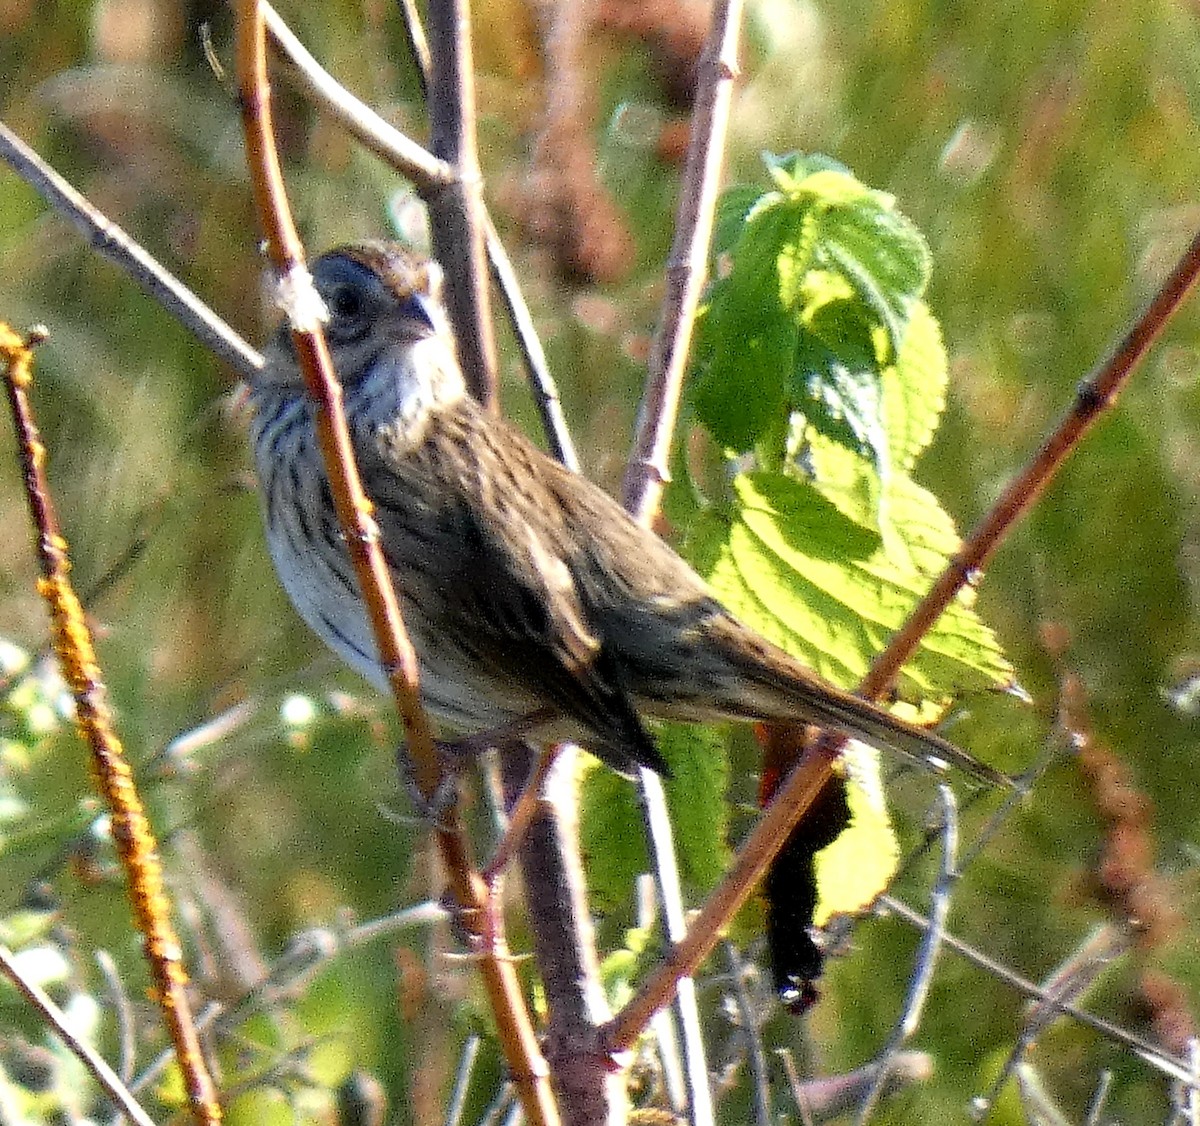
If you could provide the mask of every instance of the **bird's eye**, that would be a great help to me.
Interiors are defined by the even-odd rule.
[[[357,339],[366,333],[370,323],[366,297],[360,287],[348,284],[341,284],[334,287],[326,296],[326,304],[332,317],[328,329],[329,334],[342,341]]]

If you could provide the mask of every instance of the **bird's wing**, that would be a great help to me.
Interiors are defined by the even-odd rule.
[[[616,657],[594,628],[563,550],[563,517],[550,493],[535,487],[545,467],[544,457],[516,431],[470,407],[436,415],[423,444],[399,459],[378,458],[365,451],[364,477],[375,504],[383,545],[401,588],[412,602],[422,605],[432,631],[431,646],[457,646],[464,659],[492,679],[537,696],[596,734],[600,742],[594,749],[614,767],[628,771],[634,762],[665,773],[666,764],[637,715]],[[413,555],[413,537],[429,545],[417,551],[428,563]],[[507,440],[496,441],[499,426]]]

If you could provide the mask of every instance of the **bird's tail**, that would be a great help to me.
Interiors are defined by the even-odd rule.
[[[988,785],[1013,788],[1013,779],[925,728],[906,722],[870,702],[823,681],[782,650],[742,627],[734,618],[712,621],[714,640],[726,633],[722,647],[729,661],[738,666],[737,689],[731,689],[722,700],[719,693],[712,703],[725,715],[782,722],[802,722],[903,754],[928,768],[940,771],[953,767]]]
[[[863,699],[849,694],[839,692],[824,699],[819,707],[813,709],[812,723],[817,726],[896,751],[926,767],[941,771],[954,767],[983,783],[1004,788],[1013,788],[1014,782],[1010,776],[986,764],[954,744],[928,730],[902,720]]]

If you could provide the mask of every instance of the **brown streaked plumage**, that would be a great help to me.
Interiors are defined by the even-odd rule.
[[[541,708],[554,710],[554,736],[578,738],[620,770],[638,763],[661,771],[666,767],[638,713],[697,722],[721,718],[804,721],[915,756],[954,764],[992,782],[1005,779],[952,745],[828,684],[732,617],[680,557],[593,483],[562,468],[507,422],[487,414],[467,395],[429,264],[397,246],[376,242],[333,251],[314,262],[314,278],[332,314],[326,330],[366,491],[371,496],[406,624],[420,661],[422,693],[433,714],[464,734],[504,727]],[[266,366],[251,388],[252,433],[271,552],[282,582],[301,615],[334,650],[378,685],[385,682],[337,523],[319,454],[312,414],[285,330],[268,346]]]

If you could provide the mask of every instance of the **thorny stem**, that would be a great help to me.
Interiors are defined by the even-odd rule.
[[[0,350],[7,363],[6,387],[16,429],[30,515],[37,532],[37,550],[42,576],[37,585],[51,612],[53,646],[75,701],[77,727],[90,748],[95,779],[110,811],[112,840],[125,873],[134,920],[143,938],[151,979],[183,1076],[194,1121],[203,1126],[215,1126],[223,1117],[204,1057],[186,993],[187,975],[183,965],[181,945],[170,918],[170,904],[164,887],[157,843],[136,789],[129,763],[116,733],[90,630],[70,580],[67,544],[60,531],[44,473],[45,453],[27,396],[32,377],[32,353],[29,343],[5,324],[0,324]]]
[[[643,524],[648,524],[658,510],[669,472],[669,457],[695,318],[706,277],[706,261],[711,240],[734,84],[738,71],[738,45],[743,6],[741,0],[717,0],[692,118],[692,132],[676,216],[676,233],[667,263],[667,286],[659,322],[649,349],[647,384],[623,489],[624,506]]]

